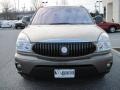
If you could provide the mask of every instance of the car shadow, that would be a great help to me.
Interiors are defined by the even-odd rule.
[[[25,80],[25,78],[23,83],[27,84],[29,86],[35,86],[34,89],[36,88],[37,89],[43,88],[45,90],[81,90],[83,89],[88,90],[92,88],[96,90],[99,90],[94,88],[97,86],[100,88],[98,85],[101,83],[103,86],[106,85],[106,78],[104,77],[105,78],[101,78],[90,76],[88,77],[82,77],[78,79],[46,79],[48,78],[44,79],[37,79]],[[95,85],[95,87],[92,86]]]
[[[111,33],[107,33],[109,34],[113,34],[120,33],[120,30],[115,31],[117,32]]]
[[[84,83],[86,83],[90,81],[91,83],[91,81],[95,81],[104,80],[106,76],[102,77],[93,75],[88,75],[90,76],[83,76],[78,78],[72,79],[61,79],[49,78],[41,77],[43,78],[36,77],[27,79],[28,81],[37,82],[51,82],[57,84],[57,83],[61,84],[65,83],[69,84],[73,84],[74,83],[75,84],[79,82],[80,83],[86,82]]]

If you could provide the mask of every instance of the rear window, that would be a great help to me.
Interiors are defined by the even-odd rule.
[[[79,7],[50,7],[48,8],[41,8],[36,14],[31,24],[34,25],[49,25],[54,24],[52,25],[57,24],[59,24],[57,25],[62,24],[93,24],[93,21],[91,17],[85,8]]]

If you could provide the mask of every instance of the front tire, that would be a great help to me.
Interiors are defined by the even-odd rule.
[[[109,28],[109,32],[111,33],[115,33],[116,31],[116,27],[112,26]]]

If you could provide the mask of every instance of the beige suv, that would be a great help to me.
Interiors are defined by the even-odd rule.
[[[113,61],[113,57],[111,51],[111,46],[110,42],[109,37],[105,32],[94,23],[90,15],[87,10],[83,7],[67,6],[56,6],[52,7],[48,7],[40,8],[36,14],[33,18],[29,26],[20,33],[17,40],[16,45],[15,64],[18,71],[22,76],[37,76],[41,77],[43,76],[47,77],[60,78],[60,79],[65,78],[78,78],[82,76],[83,75],[88,75],[92,73],[96,73],[98,75],[103,76],[110,71]]]

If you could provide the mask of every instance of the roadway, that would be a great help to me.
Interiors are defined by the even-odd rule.
[[[21,77],[17,72],[14,63],[14,59],[15,47],[16,39],[20,31],[21,30],[7,30],[3,29],[5,30],[0,30],[0,90],[82,90],[80,89],[85,90],[119,90],[120,88],[120,62],[119,57],[120,59],[120,54],[116,52],[113,51],[114,59],[114,63],[110,73],[108,74],[103,78],[102,79],[94,78],[88,77],[90,78],[85,78],[77,80],[41,80],[26,80]],[[120,32],[116,33],[109,34],[110,36],[113,47],[119,47],[120,45],[119,38],[120,40]]]

